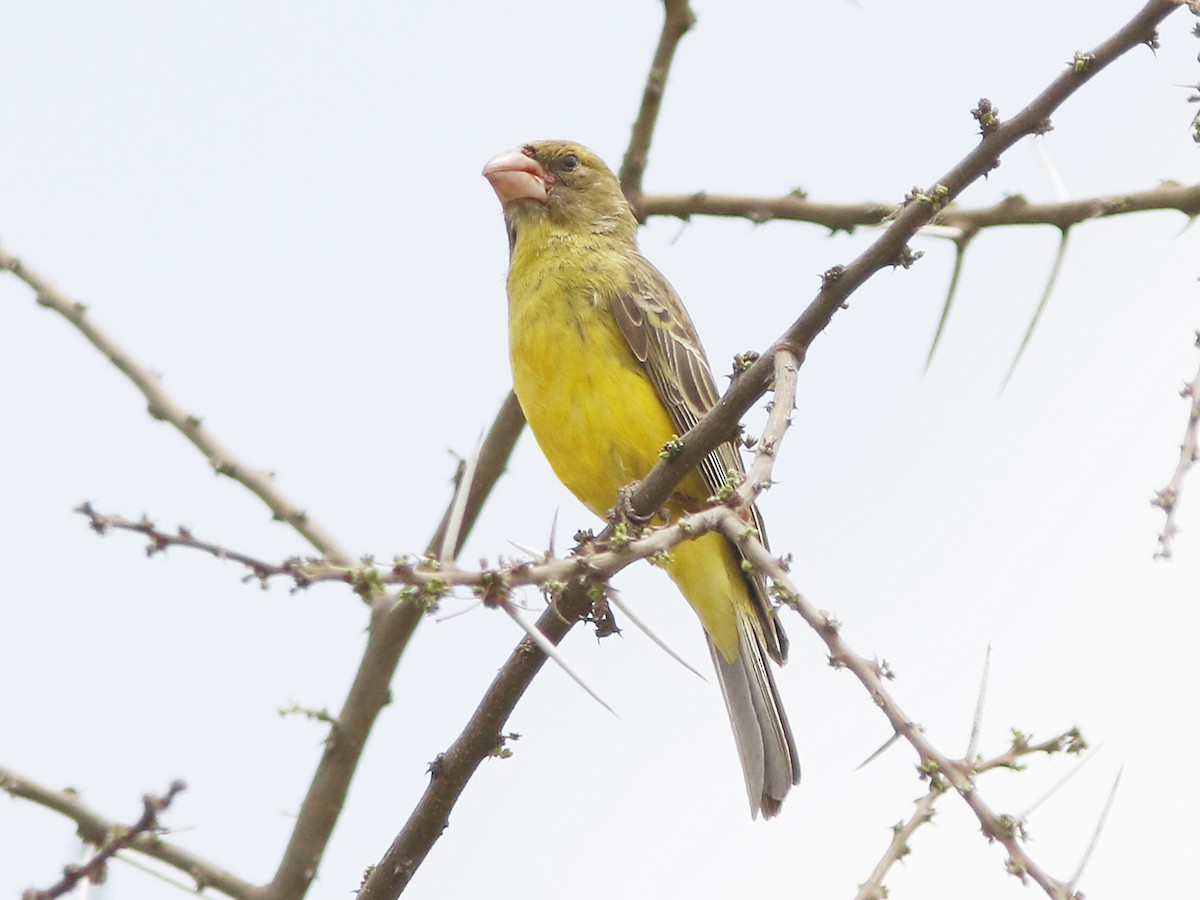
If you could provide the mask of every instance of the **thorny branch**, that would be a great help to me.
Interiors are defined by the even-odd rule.
[[[182,525],[174,532],[161,530],[147,517],[136,520],[98,512],[87,502],[75,510],[88,518],[90,528],[99,534],[121,529],[148,537],[147,556],[162,552],[171,546],[193,550],[242,565],[250,571],[245,577],[266,586],[271,579],[291,579],[295,591],[319,583],[345,583],[368,599],[384,586],[403,586],[400,597],[428,610],[455,587],[467,588],[487,603],[496,603],[521,586],[543,588],[584,578],[596,583],[604,582],[635,561],[657,557],[682,542],[719,527],[720,511],[706,510],[687,516],[670,525],[627,537],[604,536],[580,546],[574,556],[560,560],[548,554],[540,561],[503,561],[494,568],[463,569],[453,560],[445,561],[429,556],[414,560],[399,557],[390,568],[379,567],[370,558],[353,567],[316,558],[294,558],[275,563],[202,540]],[[795,357],[785,350],[776,355],[775,393],[762,438],[754,442],[755,457],[742,483],[729,485],[734,494],[724,504],[752,504],[759,493],[770,488],[773,466],[795,402],[797,367]]]
[[[349,562],[353,557],[335,539],[284,495],[274,483],[271,474],[253,468],[239,459],[204,427],[200,417],[186,412],[162,387],[160,377],[134,360],[131,355],[92,320],[85,304],[72,301],[24,263],[0,247],[0,268],[10,271],[34,291],[39,304],[56,312],[73,325],[141,391],[147,402],[147,410],[152,417],[170,423],[203,454],[215,472],[233,478],[257,496],[269,507],[275,518],[290,525],[323,555]]]
[[[950,204],[933,218],[933,224],[957,230],[959,239],[993,227],[1028,225],[1052,225],[1062,230],[1086,221],[1137,212],[1175,210],[1191,218],[1200,217],[1200,184],[1186,186],[1175,183],[1165,183],[1157,187],[1140,191],[1058,202],[1034,203],[1021,196],[1012,196],[990,206],[969,208]],[[814,202],[801,191],[776,198],[710,194],[698,192],[687,195],[643,195],[637,206],[638,217],[667,216],[686,220],[696,215],[744,218],[758,224],[775,220],[811,223],[836,231],[853,232],[856,228],[885,225],[899,210],[895,204],[872,202],[845,204]]]
[[[860,885],[854,900],[885,900],[888,895],[883,879],[892,867],[911,852],[909,842],[913,834],[922,826],[934,820],[935,803],[946,791],[946,781],[931,778],[928,791],[915,802],[915,808],[909,818],[892,826],[893,837],[867,881]],[[963,764],[969,766],[973,777],[996,768],[1020,769],[1022,758],[1042,753],[1049,755],[1061,752],[1077,755],[1088,749],[1077,728],[1071,729],[1048,740],[1033,744],[1021,732],[1014,732],[1012,743],[1004,753],[987,760],[962,760]]]
[[[1077,54],[1077,63],[1070,66],[1013,118],[1002,122],[989,102],[981,101],[974,113],[981,126],[982,138],[977,147],[926,190],[914,188],[882,234],[850,264],[831,267],[825,274],[822,287],[797,320],[757,360],[737,378],[714,408],[679,441],[671,458],[659,463],[643,480],[629,500],[635,512],[644,516],[659,508],[684,474],[696,467],[708,450],[736,431],[737,422],[765,391],[774,371],[773,354],[788,348],[802,364],[807,349],[857,289],[882,268],[911,265],[915,258],[907,243],[969,186],[996,166],[1001,155],[1024,136],[1047,131],[1051,114],[1088,81],[1126,52],[1157,40],[1157,25],[1181,5],[1175,0],[1151,0],[1124,27],[1090,53]]]
[[[143,815],[126,830],[117,829],[111,836],[84,865],[69,865],[65,867],[62,878],[48,889],[29,889],[23,893],[23,900],[53,900],[71,891],[81,882],[97,884],[105,882],[107,875],[107,862],[120,851],[129,848],[141,837],[153,838],[162,828],[157,817],[159,813],[169,808],[175,796],[185,788],[185,784],[179,780],[172,782],[165,796],[157,797],[149,794],[143,795]]]
[[[914,190],[885,232],[850,265],[830,268],[820,292],[792,327],[737,379],[711,412],[674,446],[669,458],[659,463],[630,496],[630,506],[643,516],[659,508],[676,485],[711,449],[736,431],[737,421],[763,393],[775,372],[775,354],[788,349],[801,363],[808,347],[857,288],[882,267],[911,264],[914,258],[906,243],[969,185],[992,169],[1001,155],[1023,136],[1046,131],[1051,114],[1099,71],[1136,46],[1157,42],[1156,26],[1180,5],[1172,0],[1152,0],[1117,33],[1091,53],[1084,54],[1012,120],[1002,122],[985,114],[983,102],[976,111],[984,134],[977,148],[926,191]],[[433,767],[431,783],[409,822],[364,883],[360,896],[362,900],[395,897],[402,891],[448,822],[448,816],[463,787],[496,738],[514,704],[538,670],[545,656],[524,641],[492,682],[485,700],[446,756]],[[1012,821],[998,818],[944,756],[938,753],[895,706],[884,707],[895,728],[916,748],[924,764],[947,776],[980,820],[987,834],[1002,842],[1009,852],[1009,871],[1034,878],[1053,899],[1071,896],[1066,886],[1044,874],[1023,851]],[[861,680],[875,698],[887,697],[874,665],[848,654],[830,620],[793,594],[799,612]],[[568,591],[537,623],[552,643],[558,643],[572,626],[568,616],[588,607],[585,598]],[[758,562],[770,574],[783,575],[782,567],[758,544]],[[740,522],[728,532],[737,540],[745,528]],[[564,610],[568,599],[579,605]],[[745,536],[742,546],[757,544]],[[496,701],[490,715],[487,703]],[[784,580],[784,591],[793,591]]]
[[[9,769],[0,768],[0,789],[12,796],[30,800],[67,817],[79,827],[79,836],[89,844],[100,847],[111,847],[125,835],[124,845],[116,847],[104,859],[126,847],[167,863],[194,879],[197,891],[209,887],[239,900],[251,900],[255,887],[189,851],[165,841],[153,832],[158,828],[152,824],[134,832],[139,826],[127,827],[102,816],[81,801],[78,794],[70,791],[55,791]],[[182,790],[181,782],[175,782],[167,798],[174,797],[176,784]],[[149,808],[150,802],[157,798],[145,798]],[[162,804],[156,811],[167,809]],[[69,871],[80,866],[68,866]]]
[[[655,470],[634,494],[633,507],[640,512],[655,509],[705,453],[732,433],[737,420],[766,390],[782,349],[795,354],[799,366],[807,348],[849,296],[881,267],[912,264],[906,242],[930,221],[949,222],[947,205],[968,185],[983,175],[1019,137],[1046,129],[1050,113],[1096,73],[1139,43],[1153,43],[1155,26],[1180,4],[1177,0],[1153,0],[1120,31],[1091,54],[1078,54],[1076,63],[1013,120],[988,126],[978,148],[928,190],[914,190],[872,247],[849,265],[830,268],[819,294],[792,327],[738,379],[714,411],[679,443],[679,451]],[[363,686],[372,683],[383,693],[419,614],[420,603],[386,603],[375,593],[368,649],[337,724],[339,738],[330,744],[350,746],[350,753],[334,765],[323,759],[276,879],[258,897],[301,897],[314,875],[363,742],[382,702]],[[407,826],[392,848],[414,852],[384,859],[397,867],[380,882],[377,896],[394,896],[384,881],[402,888],[443,828],[450,809],[479,761],[495,748],[502,724],[545,658],[524,640],[495,680],[479,710],[454,746],[435,764],[431,786],[409,823],[423,833],[406,844]],[[1010,854],[1010,872],[1033,877],[1053,897],[1067,896],[1064,886],[1039,872],[1020,847],[1016,822],[995,816],[973,789],[968,774],[934,750],[885,693],[875,664],[851,654],[839,638],[836,624],[807,604],[786,579],[781,568],[733,516],[720,507],[712,510],[719,522],[780,585],[780,590],[828,643],[834,660],[850,669],[882,703],[895,728],[917,749],[929,778],[946,778],[979,817],[987,834],[1002,842]],[[113,345],[93,328],[82,307],[64,300],[14,258],[0,251],[0,264],[26,281],[38,294],[39,302],[57,309],[120,367],[146,394],[152,414],[169,419],[222,470],[230,458],[218,447],[200,439],[199,421],[155,403],[156,379],[110,352]],[[560,594],[538,625],[556,643],[590,606],[580,581]],[[646,98],[622,174],[636,200],[658,103]],[[497,421],[496,457],[502,460],[523,423],[507,406]],[[248,486],[298,529],[308,518],[286,502],[274,506],[267,486],[249,478]],[[310,527],[302,533],[328,557],[347,562],[347,555]],[[672,8],[687,10],[687,5],[667,1],[669,26]],[[446,796],[426,801],[443,787],[450,787]],[[332,775],[332,783],[321,786],[323,774]],[[234,463],[236,478],[244,467]]]
[[[303,897],[315,876],[341,810],[370,731],[389,697],[390,685],[402,655],[426,607],[414,599],[395,598],[372,586],[362,593],[371,597],[371,613],[367,644],[349,692],[324,747],[323,753],[274,878],[263,890],[260,900],[291,900]],[[481,445],[453,553],[457,554],[469,534],[490,491],[500,477],[525,422],[515,397],[510,391]],[[427,555],[439,551],[450,516],[453,498],[427,546]]]
[[[916,807],[908,819],[892,826],[893,836],[883,855],[866,882],[860,885],[854,900],[887,900],[888,895],[883,879],[892,866],[910,853],[909,840],[919,827],[933,820],[935,801],[946,791],[940,783],[932,783],[926,793],[916,801]]]
[[[121,530],[142,534],[150,540],[146,552],[153,554],[172,546],[200,551],[221,559],[231,560],[250,569],[244,580],[256,580],[265,586],[273,578],[292,579],[297,590],[319,583],[344,583],[369,598],[381,587],[402,586],[399,602],[411,602],[423,611],[430,610],[455,587],[467,588],[487,604],[496,605],[515,589],[524,587],[545,588],[583,578],[596,584],[607,580],[634,562],[663,554],[682,542],[718,528],[722,514],[719,508],[694,513],[666,527],[648,530],[641,537],[603,537],[579,546],[575,555],[565,559],[549,557],[535,563],[527,560],[501,561],[496,567],[479,569],[462,568],[455,562],[442,562],[429,556],[414,560],[400,558],[390,567],[380,567],[369,559],[356,566],[347,566],[314,558],[296,558],[273,563],[194,538],[185,527],[174,533],[159,530],[149,519],[131,520],[115,515],[101,514],[86,504],[78,510],[89,517],[89,527],[98,532]]]
[[[1008,852],[1007,871],[1024,881],[1030,877],[1054,900],[1073,900],[1077,897],[1067,884],[1048,875],[1024,850],[1022,822],[1012,816],[994,813],[977,788],[972,764],[949,758],[936,749],[919,726],[903,712],[883,683],[890,675],[878,662],[856,654],[840,636],[841,623],[821,611],[799,592],[781,565],[755,540],[726,524],[726,535],[737,541],[747,559],[773,581],[773,595],[799,613],[825,643],[830,652],[830,665],[849,670],[866,688],[877,706],[889,720],[894,730],[918,752],[919,770],[930,782],[956,791],[975,815],[987,839],[1000,843]]]
[[[1158,538],[1160,547],[1155,556],[1169,559],[1173,552],[1173,541],[1177,530],[1175,517],[1186,474],[1200,456],[1200,445],[1198,441],[1198,428],[1200,424],[1200,369],[1195,376],[1180,390],[1180,396],[1189,401],[1189,413],[1176,469],[1166,487],[1159,490],[1151,502],[1162,509],[1166,516],[1163,528]],[[1196,333],[1196,346],[1200,349],[1200,332]]]
[[[567,565],[567,569],[536,582],[554,600],[535,625],[552,645],[558,645],[576,623],[585,618],[605,615],[596,608],[603,603],[603,592],[595,590],[614,572],[639,558],[649,558],[682,542],[735,521],[742,531],[746,526],[738,511],[770,482],[771,467],[788,425],[794,402],[797,371],[794,357],[781,352],[775,365],[777,394],[748,477],[711,508],[689,516],[673,524],[649,531],[646,536],[625,541],[610,528],[600,538],[579,548],[577,557],[563,561],[546,560],[542,566]],[[470,721],[449,749],[430,765],[431,782],[399,834],[361,886],[358,900],[379,900],[399,896],[448,824],[450,813],[478,766],[495,750],[507,718],[547,658],[528,638],[519,644],[487,690]],[[513,584],[501,577],[485,577],[481,596],[484,602],[506,598]],[[526,577],[536,566],[522,563]]]
[[[678,43],[696,21],[688,0],[663,0],[665,17],[659,41],[643,93],[643,98],[619,174],[619,179],[625,195],[636,208],[642,189],[642,179],[647,161],[649,148],[657,122],[667,79]]]

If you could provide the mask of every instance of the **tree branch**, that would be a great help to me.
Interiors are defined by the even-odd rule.
[[[679,41],[696,20],[687,0],[664,0],[665,17],[661,34],[644,90],[642,101],[627,150],[618,175],[624,193],[636,209],[641,196],[642,182],[650,145],[660,109],[667,79]]]
[[[426,608],[412,599],[398,601],[380,590],[374,592],[367,645],[349,693],[333,727],[273,881],[263,889],[263,900],[291,900],[303,897],[316,874],[372,726],[388,699],[390,684],[402,654]],[[525,423],[515,397],[510,391],[481,446],[455,552],[459,550],[475,522],[484,501],[501,474]],[[440,547],[450,508],[427,545],[431,554]]]
[[[448,824],[450,813],[478,766],[502,745],[501,733],[510,714],[547,657],[528,637],[518,645],[491,685],[459,737],[430,767],[431,782],[401,831],[363,884],[358,900],[389,900],[401,894]],[[647,536],[617,543],[612,550],[593,552],[603,538],[584,546],[574,559],[520,566],[506,574],[497,573],[482,585],[484,602],[489,602],[488,587],[494,589],[494,602],[505,602],[515,582],[539,584],[556,598],[534,626],[556,647],[578,620],[597,613],[593,588],[635,560],[650,557],[711,530],[732,513],[727,507],[716,507],[686,517],[675,524],[651,530]],[[776,359],[777,394],[748,477],[728,501],[738,508],[751,502],[769,483],[774,458],[789,425],[795,397],[796,371],[795,359],[784,351]]]
[[[98,846],[107,845],[116,834],[129,833],[126,827],[115,821],[104,817],[84,804],[76,793],[48,788],[9,769],[0,767],[0,788],[12,796],[28,800],[59,813],[77,824],[79,836],[87,843]],[[214,864],[147,831],[141,831],[129,843],[130,848],[168,864],[193,878],[198,892],[207,886],[238,900],[250,900],[254,897],[256,888]]]
[[[905,714],[883,683],[891,675],[877,662],[857,654],[841,639],[841,623],[826,615],[800,593],[778,561],[736,521],[726,520],[724,533],[739,544],[744,556],[757,568],[772,580],[774,595],[793,608],[813,629],[829,648],[831,666],[848,669],[867,690],[876,706],[885,714],[895,731],[917,751],[922,775],[932,781],[955,789],[976,816],[986,837],[1001,844],[1008,851],[1007,870],[1024,881],[1030,877],[1054,900],[1078,900],[1067,884],[1051,877],[1031,858],[1022,845],[1023,827],[1019,818],[995,813],[982,797],[975,784],[975,773],[971,762],[951,759],[937,750],[919,725]]]
[[[369,872],[358,894],[358,900],[379,900],[397,897],[405,888],[447,826],[450,813],[468,782],[483,760],[497,753],[503,745],[502,730],[514,707],[546,660],[546,655],[528,638],[524,638],[516,647],[490,686],[462,732],[450,747],[430,764],[430,783],[405,824],[377,865]],[[551,644],[558,645],[590,605],[584,587],[578,583],[539,617],[536,626]]]
[[[58,313],[83,334],[85,338],[133,382],[147,400],[147,410],[152,417],[170,423],[202,453],[216,473],[231,477],[261,499],[277,519],[290,525],[325,557],[349,563],[354,559],[330,534],[283,494],[274,483],[269,473],[254,469],[240,460],[205,429],[199,417],[188,413],[162,388],[159,376],[139,364],[92,320],[84,304],[72,301],[17,258],[0,248],[0,268],[10,271],[34,291],[39,304]]]
[[[980,123],[983,136],[976,148],[926,190],[914,189],[881,235],[849,265],[831,267],[825,274],[820,291],[796,321],[747,369],[738,376],[712,410],[678,442],[671,457],[657,464],[631,495],[630,502],[636,514],[647,515],[660,507],[677,484],[715,446],[735,434],[738,420],[765,391],[773,374],[773,355],[784,347],[794,353],[802,365],[808,347],[857,289],[882,268],[911,265],[915,258],[906,244],[920,229],[946,210],[948,204],[997,165],[1001,155],[1024,136],[1047,131],[1051,114],[1086,83],[1123,54],[1140,45],[1157,42],[1156,26],[1183,4],[1182,0],[1151,0],[1130,21],[1091,53],[1076,53],[1075,61],[1015,117],[1001,123],[990,103],[983,99],[973,113]]]
[[[1021,196],[1012,196],[987,207],[965,208],[952,205],[941,210],[933,220],[936,224],[955,228],[968,235],[988,228],[1018,225],[1049,225],[1064,229],[1085,221],[1137,212],[1174,210],[1193,218],[1200,215],[1200,184],[1186,186],[1175,183],[1165,183],[1157,187],[1140,191],[1051,203],[1033,203]],[[695,215],[744,218],[758,224],[775,220],[811,223],[836,231],[852,232],[858,227],[881,226],[897,213],[899,207],[888,203],[866,202],[852,204],[816,203],[800,192],[776,198],[698,193],[684,195],[642,195],[635,210],[641,220],[656,216],[673,217],[686,220]]]
[[[387,698],[391,678],[424,609],[419,603],[396,601],[379,590],[368,592],[372,605],[368,644],[349,694],[331,732],[274,880],[263,889],[267,898],[285,900],[302,897],[315,874],[339,814],[368,735]],[[355,558],[328,533],[281,493],[267,474],[249,468],[204,429],[198,417],[186,413],[162,387],[158,377],[136,361],[89,318],[85,305],[73,302],[17,258],[0,248],[0,267],[11,272],[35,291],[38,303],[61,314],[136,385],[146,399],[151,416],[169,422],[199,449],[217,472],[232,477],[265,502],[277,518],[291,525],[328,559],[346,566],[352,566]],[[525,421],[511,391],[486,437],[469,493],[459,543],[465,540],[487,496],[504,467]],[[430,553],[439,548],[449,515],[448,509],[430,542]]]
[[[893,837],[867,881],[860,885],[854,900],[886,900],[888,893],[883,881],[889,869],[910,853],[909,841],[917,829],[933,820],[935,803],[946,791],[946,782],[932,778],[928,792],[916,801],[916,807],[908,819],[892,827]],[[1087,749],[1077,729],[1071,729],[1048,740],[1032,745],[1023,734],[1015,733],[1012,743],[1004,753],[987,760],[964,760],[975,776],[996,768],[1020,769],[1022,758],[1041,753],[1049,755],[1060,752],[1077,755]]]
[[[1158,491],[1151,502],[1165,512],[1166,517],[1158,539],[1160,545],[1156,557],[1171,558],[1173,551],[1173,542],[1177,529],[1175,517],[1187,472],[1200,457],[1200,442],[1197,437],[1200,426],[1200,369],[1193,378],[1180,392],[1180,396],[1190,401],[1189,414],[1176,468],[1167,486]],[[1196,333],[1196,346],[1200,348],[1200,332]]]
[[[787,349],[802,363],[807,348],[854,291],[882,267],[911,264],[914,259],[906,243],[969,185],[995,167],[1001,154],[1026,135],[1048,130],[1050,114],[1093,76],[1135,46],[1156,41],[1155,27],[1181,4],[1176,0],[1152,0],[1123,27],[1091,54],[1077,54],[1074,63],[1011,121],[999,123],[990,104],[983,100],[975,112],[984,133],[979,145],[927,191],[914,190],[883,234],[850,265],[828,270],[821,290],[795,323],[748,369],[737,378],[719,402],[640,483],[629,498],[634,511],[644,516],[659,508],[679,481],[715,446],[736,434],[737,422],[766,389],[774,373],[776,352]],[[450,812],[473,772],[497,741],[508,715],[541,667],[545,657],[529,640],[522,641],[493,681],[481,705],[453,746],[431,766],[431,783],[410,818],[377,867],[370,872],[360,892],[360,900],[398,897],[446,826]],[[988,832],[1010,851],[1010,870],[1032,875],[1053,898],[1066,897],[1065,887],[1042,873],[1019,845],[1014,834],[966,785],[955,784]],[[578,582],[537,621],[549,641],[556,646],[588,607]],[[894,725],[929,763],[957,775],[955,767],[935,750],[894,705],[889,713]],[[845,651],[833,625],[810,606],[800,612],[824,639]],[[883,688],[876,670],[855,657],[848,663],[876,698]],[[764,562],[778,571],[778,564],[763,550]],[[636,162],[639,147],[632,145],[628,157]],[[737,539],[735,527],[745,531],[744,524],[730,525],[731,536]],[[628,171],[641,172],[635,164]]]

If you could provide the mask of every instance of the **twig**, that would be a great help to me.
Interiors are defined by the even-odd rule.
[[[626,540],[605,549],[596,549],[607,544],[599,538],[580,549],[575,556],[563,559],[540,553],[540,562],[506,561],[492,568],[468,569],[426,558],[414,564],[399,559],[391,568],[380,568],[369,560],[351,567],[316,559],[292,558],[276,564],[197,539],[184,529],[179,533],[160,532],[146,519],[135,521],[100,513],[84,505],[94,527],[139,533],[149,537],[148,553],[170,546],[198,550],[222,559],[228,559],[251,568],[253,577],[264,584],[272,578],[290,578],[298,589],[319,583],[345,583],[372,597],[379,588],[397,586],[414,589],[396,599],[388,596],[386,606],[403,606],[411,601],[421,609],[456,587],[467,588],[486,599],[487,592],[504,593],[516,587],[536,587],[569,582],[582,576],[601,583],[633,563],[665,553],[681,542],[718,527],[720,517],[709,509],[683,517],[670,526],[648,530],[640,537]]]
[[[752,503],[760,493],[771,486],[773,470],[785,434],[792,424],[791,415],[795,407],[799,363],[795,355],[784,348],[776,353],[774,361],[773,394],[769,407],[768,418],[761,436],[754,444],[754,455],[745,480],[738,492],[743,502],[747,504]]]
[[[17,258],[0,248],[0,268],[10,271],[34,291],[38,304],[55,311],[74,326],[139,389],[147,401],[149,414],[154,418],[170,423],[203,454],[216,473],[228,476],[244,486],[263,501],[277,519],[290,525],[324,556],[344,562],[354,559],[329,533],[282,493],[274,483],[270,474],[253,468],[240,460],[205,429],[199,417],[188,413],[162,388],[159,376],[139,364],[92,320],[84,304],[72,301]]]
[[[931,778],[928,792],[917,800],[915,809],[908,819],[893,826],[893,837],[867,881],[860,885],[855,900],[885,900],[887,893],[883,880],[890,868],[910,853],[909,840],[916,830],[933,819],[935,802],[946,792],[947,785],[943,779]],[[1030,744],[1025,736],[1016,732],[1011,746],[1002,754],[987,760],[974,759],[974,750],[970,748],[962,763],[969,765],[975,776],[993,769],[1019,767],[1020,758],[1040,753],[1052,754],[1058,752],[1081,753],[1086,747],[1075,728],[1038,744]]]
[[[84,804],[76,793],[48,788],[9,769],[0,767],[0,789],[15,797],[29,800],[60,814],[76,823],[80,837],[87,843],[98,846],[107,846],[117,834],[128,833],[125,826],[104,817]],[[256,886],[242,880],[207,860],[162,839],[146,828],[128,841],[129,848],[164,862],[192,878],[198,890],[209,887],[237,900],[250,900],[255,897]]]
[[[1050,225],[1063,229],[1090,220],[1132,213],[1174,210],[1193,218],[1200,215],[1200,184],[1186,185],[1165,183],[1157,187],[1123,194],[1113,194],[1062,202],[1034,203],[1021,196],[1013,196],[986,207],[967,208],[950,205],[937,214],[936,223],[970,234],[989,228],[1024,225]],[[747,219],[757,224],[774,220],[803,222],[821,226],[833,231],[853,232],[856,228],[885,225],[900,209],[893,203],[876,202],[842,203],[819,203],[798,192],[775,198],[701,193],[670,195],[644,194],[636,205],[636,212],[642,220],[659,215],[687,220],[694,216],[734,217]]]
[[[650,145],[660,109],[667,79],[679,41],[695,22],[695,18],[687,0],[664,0],[664,23],[644,89],[642,101],[619,174],[620,182],[625,195],[636,208],[641,197],[642,181]]]
[[[1190,401],[1188,419],[1176,468],[1167,486],[1157,492],[1152,504],[1162,509],[1167,514],[1159,539],[1159,550],[1155,553],[1156,558],[1171,558],[1173,550],[1173,541],[1177,531],[1175,517],[1186,474],[1200,456],[1200,447],[1198,443],[1198,426],[1200,422],[1200,369],[1180,392],[1180,396]],[[1196,346],[1200,349],[1200,330],[1196,334]]]
[[[909,841],[914,832],[920,827],[933,819],[935,801],[946,791],[940,782],[933,782],[926,794],[916,801],[916,807],[908,819],[892,827],[893,835],[889,844],[867,881],[860,885],[854,900],[886,900],[888,894],[883,883],[884,878],[893,865],[910,853]]]
[[[235,562],[251,570],[251,577],[256,579],[265,587],[268,579],[273,576],[288,575],[294,577],[294,565],[300,562],[299,557],[277,565],[226,547],[196,538],[189,529],[180,525],[174,533],[162,531],[147,516],[135,521],[120,516],[100,514],[90,503],[86,501],[74,510],[88,518],[90,528],[101,536],[112,530],[122,530],[141,534],[149,539],[146,549],[146,555],[151,556],[164,552],[170,547],[179,547],[198,551],[222,560]],[[315,563],[324,561],[310,560]]]
[[[118,829],[114,836],[107,840],[88,861],[81,865],[70,865],[65,867],[63,876],[57,883],[46,889],[29,889],[23,893],[23,900],[52,900],[69,892],[82,882],[93,883],[102,883],[107,877],[107,862],[120,851],[129,848],[142,836],[152,837],[162,830],[157,818],[158,813],[167,809],[177,794],[185,789],[185,783],[177,780],[171,784],[166,794],[160,797],[148,794],[143,796],[143,814],[129,829]]]

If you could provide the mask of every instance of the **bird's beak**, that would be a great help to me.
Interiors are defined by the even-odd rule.
[[[518,147],[503,151],[488,161],[482,173],[489,181],[504,208],[520,200],[531,200],[544,205],[548,200],[547,186],[554,181],[541,163],[524,152],[523,148]]]

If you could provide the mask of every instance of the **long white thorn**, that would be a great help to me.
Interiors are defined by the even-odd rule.
[[[862,769],[881,755],[901,738],[900,732],[894,732],[892,736],[882,745],[856,767],[856,771]]]
[[[990,673],[990,664],[992,649],[990,642],[986,651],[983,671],[981,676],[980,685],[967,748],[964,758],[969,765],[973,762],[977,753]]]
[[[1069,201],[1070,196],[1063,179],[1046,148],[1045,142],[1037,135],[1033,135],[1032,140],[1034,149],[1041,162],[1054,191],[1057,200],[1061,203]]]
[[[1087,865],[1098,842],[1100,836],[1113,805],[1123,772],[1122,766],[1115,779],[1104,807],[1088,845],[1081,860],[1078,868],[1069,885],[1071,891],[1073,892]]]
[[[524,553],[534,560],[543,561],[547,559],[547,554],[543,551],[536,550],[526,545],[510,539],[507,543]]]
[[[675,651],[639,618],[634,614],[630,608],[619,599],[615,589],[610,587],[606,595],[609,601],[655,644],[674,660],[703,681],[707,682],[705,676],[690,664],[680,655]]]
[[[1019,818],[1024,819],[1031,815],[1036,809],[1048,800],[1080,772],[1098,753],[1102,745],[1098,745],[1091,753],[1079,759],[1073,767],[1037,799],[1032,803],[1020,814]]]
[[[556,507],[553,515],[548,543],[547,558],[555,557],[556,533],[559,509]]]
[[[617,715],[614,709],[605,701],[570,667],[554,645],[534,626],[522,619],[516,610],[511,604],[506,602],[497,605],[518,624],[545,655],[552,660],[597,702],[616,717]]]
[[[456,549],[462,526],[468,497],[473,484],[484,434],[481,432],[472,453],[467,460],[456,489],[450,516],[439,553],[439,560],[444,563],[452,561],[456,555]]]

